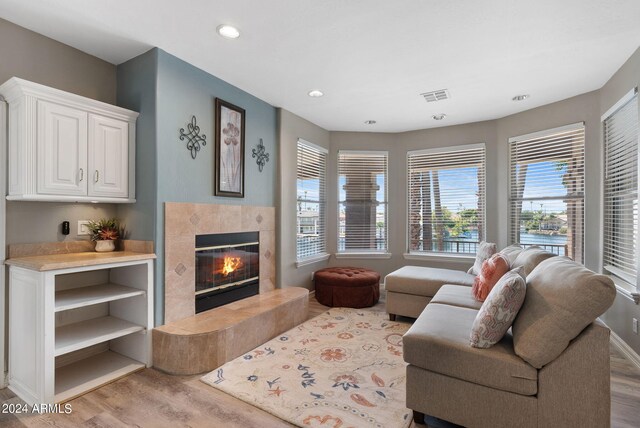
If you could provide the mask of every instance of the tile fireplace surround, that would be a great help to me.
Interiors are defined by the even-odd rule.
[[[165,204],[165,324],[195,315],[194,295],[195,291],[195,235],[207,234],[258,231],[260,235],[260,268],[259,281],[260,293],[275,289],[275,208],[271,207],[224,205],[216,204],[169,203]]]

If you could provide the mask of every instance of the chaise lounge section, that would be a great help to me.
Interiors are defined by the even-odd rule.
[[[418,318],[427,305],[445,284],[472,287],[479,270],[477,263],[466,272],[457,270],[414,266],[405,266],[385,276],[386,302],[386,310],[391,320],[395,320],[397,315],[414,318]],[[510,260],[512,268],[523,267],[526,275],[530,273],[540,262],[555,255],[535,246],[524,249],[518,245],[512,245],[499,252],[504,255]]]

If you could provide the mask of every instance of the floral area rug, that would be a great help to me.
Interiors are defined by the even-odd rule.
[[[201,381],[300,427],[347,428],[367,427],[402,428],[411,425],[411,412],[405,406],[405,390],[406,368],[402,355],[402,335],[409,329],[409,324],[389,321],[385,313],[359,309],[333,308],[321,315],[302,324],[204,376]]]

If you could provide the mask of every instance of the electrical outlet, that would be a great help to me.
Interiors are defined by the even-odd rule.
[[[311,280],[313,281],[314,280],[314,276],[315,272],[314,270],[312,273],[311,271]]]
[[[90,235],[90,230],[89,232],[88,225],[89,221],[85,220],[80,220],[78,221],[77,232],[77,236],[83,236]]]
[[[633,332],[634,334],[638,334],[638,319],[634,318],[633,317],[633,322],[632,326]]]

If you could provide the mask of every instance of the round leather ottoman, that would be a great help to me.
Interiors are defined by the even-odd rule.
[[[361,308],[373,306],[378,302],[380,293],[379,288],[380,274],[372,270],[363,268],[351,267],[335,267],[333,268],[327,268],[316,271],[314,275],[316,299],[323,305],[333,307],[342,307]]]

